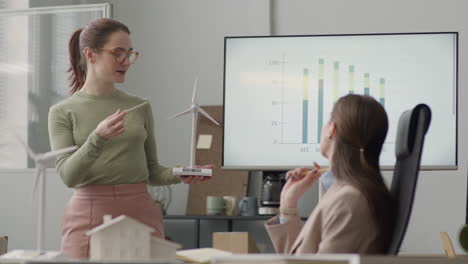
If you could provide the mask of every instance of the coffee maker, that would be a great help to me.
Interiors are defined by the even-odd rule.
[[[280,196],[282,188],[285,182],[285,172],[271,171],[267,171],[263,173],[263,181],[261,193],[260,206],[258,210],[258,215],[275,215],[279,213],[280,200]]]

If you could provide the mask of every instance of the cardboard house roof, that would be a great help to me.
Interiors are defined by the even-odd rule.
[[[89,236],[116,224],[121,223],[126,221],[130,221],[132,223],[136,225],[142,226],[148,230],[148,232],[152,232],[156,230],[140,222],[125,215],[121,215],[108,221],[92,229],[86,233]]]

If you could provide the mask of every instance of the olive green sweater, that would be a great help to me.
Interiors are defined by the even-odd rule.
[[[52,151],[75,145],[79,146],[79,150],[59,156],[56,162],[58,173],[67,187],[78,187],[86,185],[107,185],[137,183],[144,182],[153,185],[165,185],[181,182],[178,178],[173,176],[171,168],[166,168],[159,165],[157,155],[154,133],[154,126],[151,105],[147,104],[126,114],[125,119],[126,130],[123,134],[106,140],[96,135],[94,131],[99,123],[119,109],[124,110],[140,104],[146,100],[129,95],[122,91],[118,90],[113,95],[105,96],[96,96],[78,92],[61,102],[51,107],[49,114],[49,133]]]

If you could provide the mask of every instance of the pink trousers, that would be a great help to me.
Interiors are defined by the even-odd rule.
[[[67,205],[65,211],[62,221],[62,252],[70,258],[81,259],[89,258],[89,238],[86,234],[86,232],[103,223],[103,216],[109,214],[114,218],[120,215],[126,215],[143,223],[155,229],[153,235],[164,239],[164,232],[161,209],[153,200],[149,194],[144,183],[139,183],[135,184],[107,185],[86,186],[75,189],[73,195]]]

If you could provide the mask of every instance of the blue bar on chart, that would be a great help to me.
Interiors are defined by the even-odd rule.
[[[380,94],[379,99],[382,106],[385,107],[385,80],[384,78],[380,78]]]
[[[308,96],[308,77],[309,73],[307,68],[304,68],[303,75],[303,103],[302,124],[302,142],[303,144],[307,144],[308,140],[308,101],[309,103]]]
[[[370,93],[370,86],[369,82],[370,84],[369,78],[370,74],[369,73],[365,73],[364,76],[364,93],[365,95],[369,95]]]
[[[354,65],[350,65],[349,68],[349,94],[354,94]]]
[[[324,59],[320,57],[319,61],[318,74],[318,114],[317,121],[318,119],[317,132],[317,142],[320,142],[321,136],[321,130],[323,125],[323,121],[324,95]]]

